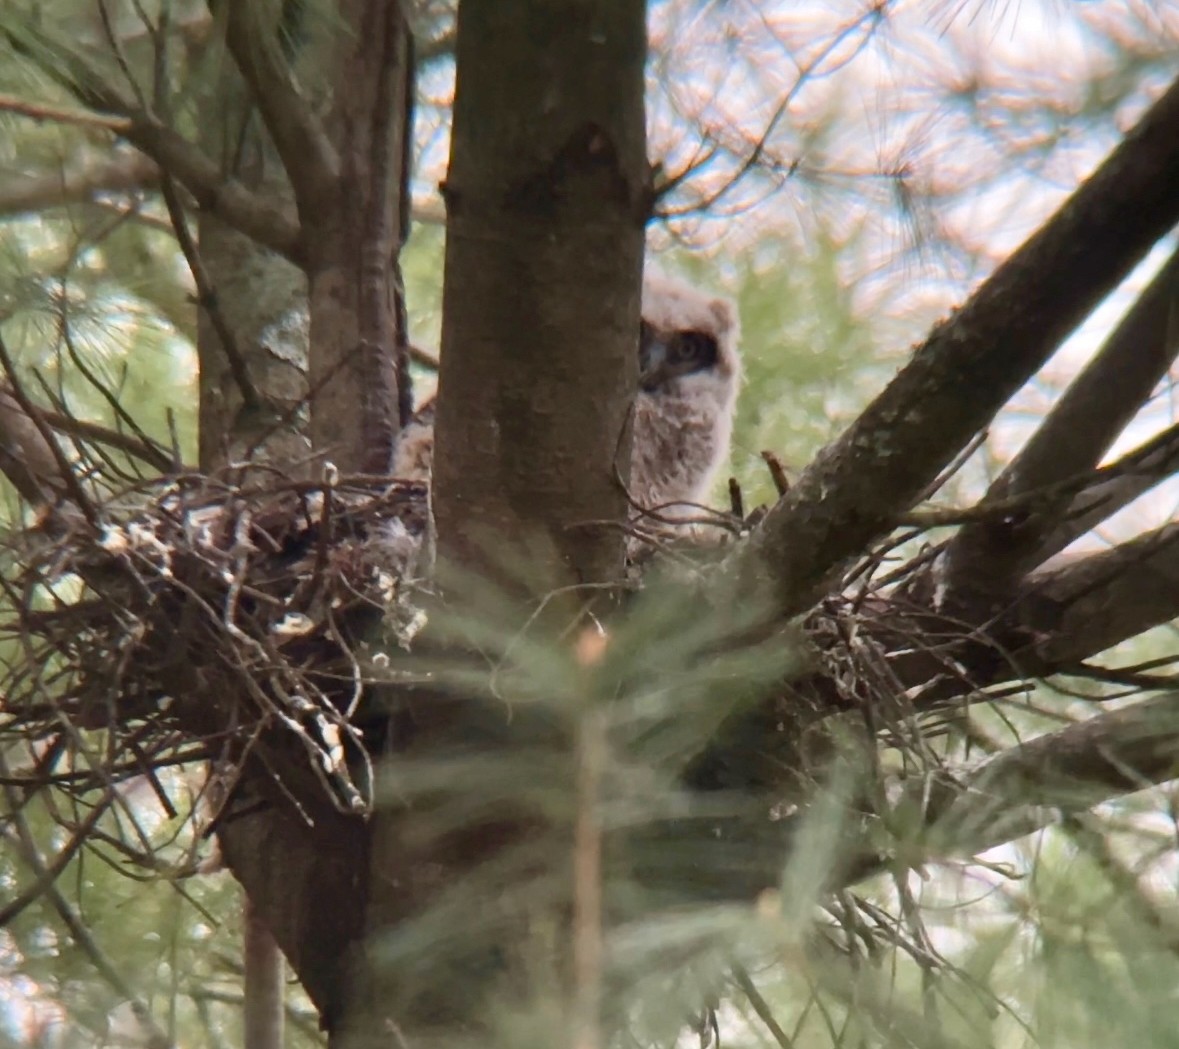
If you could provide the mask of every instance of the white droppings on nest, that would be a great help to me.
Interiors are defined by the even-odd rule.
[[[401,581],[409,581],[420,577],[423,568],[424,536],[419,532],[411,532],[403,521],[395,517],[389,517],[380,521],[370,531],[365,542],[365,558],[378,569],[377,583],[384,603],[391,603],[395,598]]]
[[[130,541],[124,529],[117,525],[105,525],[102,530],[99,540],[100,547],[108,552],[116,555],[124,553],[130,548]]]
[[[398,618],[395,622],[395,628],[398,644],[404,649],[408,651],[417,635],[424,629],[428,622],[428,616],[422,609],[416,608],[411,611],[407,619]]]
[[[186,509],[182,518],[185,536],[193,547],[207,550],[215,547],[217,531],[215,526],[223,522],[225,514],[224,507],[219,505],[208,506]]]
[[[271,627],[271,633],[280,638],[287,638],[304,636],[314,631],[316,627],[315,622],[305,614],[297,612],[289,612]]]
[[[320,714],[316,716],[316,726],[321,736],[324,748],[321,752],[324,763],[325,770],[330,772],[335,771],[344,766],[345,754],[342,735],[338,725],[330,722]]]
[[[391,603],[396,599],[398,581],[391,573],[383,571],[378,571],[376,577],[376,582],[378,595],[385,605]]]

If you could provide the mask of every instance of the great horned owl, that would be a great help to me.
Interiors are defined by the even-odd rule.
[[[663,517],[682,517],[692,513],[684,504],[698,502],[706,495],[716,470],[728,455],[741,369],[738,348],[738,322],[734,304],[648,266],[644,276],[639,347],[640,383],[635,403],[629,495],[640,509],[652,511]],[[394,462],[394,476],[426,481],[432,468],[434,401],[427,402],[402,432]]]

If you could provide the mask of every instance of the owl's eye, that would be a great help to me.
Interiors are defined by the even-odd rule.
[[[692,369],[697,369],[710,366],[716,362],[718,348],[715,338],[707,333],[695,331],[681,332],[674,341],[671,351],[671,356],[674,362]]]

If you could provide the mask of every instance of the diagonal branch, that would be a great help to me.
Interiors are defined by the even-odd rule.
[[[249,189],[235,179],[224,176],[219,167],[198,147],[176,132],[145,114],[132,114],[132,124],[124,136],[175,177],[191,194],[201,208],[221,218],[229,225],[298,265],[302,262],[301,234],[297,219],[288,209]]]
[[[62,412],[42,410],[41,414],[45,421],[53,430],[78,439],[108,446],[132,456],[165,473],[176,470],[178,466],[164,448],[152,441],[98,424],[79,419]],[[0,390],[0,405],[6,406],[4,393]],[[0,413],[0,433],[5,424]],[[7,468],[0,467],[7,474]]]
[[[13,50],[27,58],[49,77],[95,113],[85,113],[13,99],[14,110],[39,119],[87,121],[116,131],[171,174],[191,193],[199,205],[254,240],[300,265],[301,256],[300,229],[297,218],[287,210],[223,174],[219,166],[198,147],[131,100],[106,80],[101,71],[78,52],[65,50],[35,26],[23,25],[19,35],[10,28],[5,31]]]
[[[1179,524],[1171,523],[1112,549],[1073,561],[1057,569],[1034,575],[1028,580],[1014,611],[1022,627],[1036,638],[1032,646],[1019,654],[1019,664],[1027,675],[1043,675],[1077,663],[1116,644],[1179,616]]]
[[[326,195],[334,192],[339,177],[340,159],[316,114],[298,89],[289,65],[283,56],[275,31],[264,24],[260,15],[261,5],[236,2],[225,4],[226,43],[235,63],[249,86],[290,180],[301,216],[314,215],[323,207]],[[221,4],[213,4],[214,13],[218,15]]]
[[[1118,460],[1095,472],[1092,481],[1073,498],[1067,512],[1054,528],[1041,537],[1034,560],[1040,565],[1179,469],[1179,424],[1175,424]]]
[[[943,798],[934,798],[927,815],[934,822],[930,839],[949,851],[977,852],[1035,831],[1067,814],[1084,811],[1115,797],[1179,776],[1179,694],[1169,692],[1111,712],[1099,714],[1055,732],[1047,733],[997,754],[965,776],[955,777],[962,786],[946,788]]]
[[[1064,817],[1179,776],[1179,695],[1169,693],[1068,726],[1013,747],[972,768],[953,768],[911,780],[902,795],[900,811],[920,813],[920,824],[908,841],[896,842],[881,852],[879,823],[869,819],[865,825],[850,824],[830,834],[829,879],[824,890],[833,891],[884,871],[953,856],[969,856],[1059,822]],[[702,809],[698,818],[676,820],[671,827],[658,827],[635,848],[636,870],[645,885],[682,900],[685,890],[696,900],[749,900],[779,886],[799,847],[814,846],[806,812],[771,822],[751,811],[729,817]],[[684,857],[691,857],[692,880],[684,882]],[[668,830],[677,845],[668,849]]]
[[[989,488],[984,501],[1001,500],[1032,492],[1093,469],[1171,366],[1179,346],[1179,254],[1174,253],[1087,366],[1073,382],[1024,447]],[[965,525],[948,544],[944,566],[947,586],[954,592],[985,586],[989,592],[1005,593],[1018,578],[1037,564],[1042,541],[1071,504],[1067,495],[1039,508],[1030,520],[1011,517]]]
[[[49,426],[20,384],[12,358],[2,337],[0,337],[0,368],[3,372],[3,391],[6,437],[18,439],[17,452],[26,452],[30,458],[28,463],[15,462],[16,469],[9,473],[10,480],[20,489],[20,470],[29,470],[30,492],[39,491],[41,496],[35,500],[38,505],[48,500],[47,486],[59,495],[67,495],[91,525],[97,524],[97,512],[63,451],[56,442]],[[8,461],[12,456],[12,448],[2,458]]]
[[[771,510],[755,533],[724,562],[726,583],[768,583],[778,610],[789,614],[807,608],[833,571],[889,529],[944,466],[997,412],[1095,305],[1116,286],[1153,244],[1179,221],[1179,86],[1177,82],[1159,99],[1108,158],[1053,216],[972,295],[957,313],[937,327],[909,363],[842,436],[822,451],[792,490]]]

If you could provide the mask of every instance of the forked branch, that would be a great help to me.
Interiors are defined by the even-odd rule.
[[[1081,374],[1075,379],[1027,443],[991,485],[983,502],[1023,495],[1093,469],[1165,375],[1179,350],[1179,255],[1170,258]],[[953,592],[983,585],[992,592],[1007,592],[1025,572],[1037,565],[1045,534],[1050,534],[1068,512],[1071,500],[1066,497],[1039,509],[1031,518],[967,525],[948,543],[945,565],[947,587]]]
[[[1179,220],[1179,82],[1156,102],[1101,166],[1022,247],[987,280],[954,315],[935,329],[910,362],[840,438],[825,448],[752,536],[726,563],[728,580],[768,581],[779,612],[796,613],[808,607],[836,569],[890,529],[940,470],[981,430],[1086,315]]]

